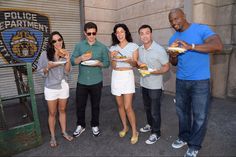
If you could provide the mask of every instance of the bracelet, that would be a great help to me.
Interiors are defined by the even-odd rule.
[[[196,45],[192,43],[192,48],[190,49],[194,50],[195,46]]]

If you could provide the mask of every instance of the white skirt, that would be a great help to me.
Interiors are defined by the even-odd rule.
[[[69,87],[68,83],[64,80],[62,80],[61,84],[62,88],[60,89],[51,89],[44,87],[44,92],[45,100],[52,100],[63,99],[67,99],[69,96]]]
[[[135,82],[133,70],[120,71],[112,70],[111,87],[111,92],[113,95],[120,96],[123,94],[126,94],[135,93]]]

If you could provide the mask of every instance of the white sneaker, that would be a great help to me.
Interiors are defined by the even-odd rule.
[[[84,128],[80,125],[79,124],[73,134],[74,137],[77,137],[81,135],[81,132],[82,134],[85,130],[85,128]]]
[[[193,150],[195,149],[188,148],[188,149],[185,155],[183,156],[186,157],[197,157],[198,151],[199,150]]]
[[[140,132],[144,132],[143,133],[151,131],[151,126],[148,124],[147,124],[142,128],[140,128]]]
[[[93,136],[99,136],[100,134],[100,132],[98,126],[94,126],[96,127],[92,127],[92,130]]]
[[[186,144],[188,143],[181,140],[178,138],[177,140],[172,143],[172,147],[175,148],[180,148],[184,146],[184,145],[188,145]]]

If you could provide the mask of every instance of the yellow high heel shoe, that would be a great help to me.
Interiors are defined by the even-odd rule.
[[[123,130],[119,132],[119,136],[122,138],[123,136],[124,138],[127,132],[128,132],[129,128],[126,129],[128,130]]]
[[[131,144],[136,144],[138,142],[138,138],[139,134],[138,131],[135,137],[134,135],[131,139]]]

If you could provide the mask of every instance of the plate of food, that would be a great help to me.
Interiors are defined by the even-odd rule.
[[[82,65],[92,66],[97,64],[98,62],[98,60],[89,60],[81,62]]]
[[[126,56],[115,56],[112,60],[123,62],[121,61],[127,61],[129,58]]]
[[[178,47],[168,47],[167,50],[170,51],[174,52],[183,53],[187,50],[186,49]]]
[[[150,75],[152,73],[150,72],[156,71],[154,69],[150,68],[144,63],[143,62],[140,66],[139,64],[139,69],[138,70],[143,77],[147,75]]]
[[[66,60],[63,60],[59,61],[51,62],[54,64],[65,64],[66,62]]]
[[[155,71],[155,69],[149,68],[147,70],[139,69],[137,69],[141,72],[145,72],[149,73]]]
[[[83,54],[89,57],[90,55],[92,58],[92,51],[87,51]]]
[[[151,71],[139,69],[138,70],[141,75],[141,76],[145,77],[144,76],[152,74],[149,72]]]

